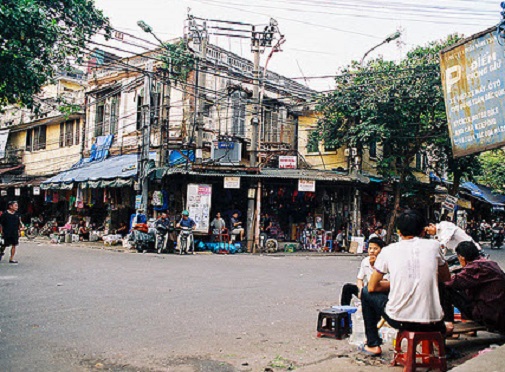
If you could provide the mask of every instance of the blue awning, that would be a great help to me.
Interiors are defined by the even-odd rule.
[[[494,207],[505,206],[505,195],[497,194],[493,192],[493,189],[482,185],[475,184],[471,182],[466,182],[459,187],[464,191],[468,192],[474,197],[490,204],[494,206]]]
[[[74,183],[81,183],[81,186],[93,188],[102,187],[119,187],[131,185],[137,173],[138,154],[125,155],[108,158],[102,161],[86,162],[61,173],[48,179],[41,184],[41,189],[71,189]],[[150,159],[155,159],[155,153],[150,153]]]

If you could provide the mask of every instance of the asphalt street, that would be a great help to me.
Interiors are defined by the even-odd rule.
[[[333,370],[386,370],[389,360],[369,361],[353,357],[354,348],[345,341],[315,338],[318,310],[337,304],[342,283],[354,281],[361,257],[352,256],[312,257],[298,256],[204,255],[187,256],[125,253],[63,245],[23,243],[17,257],[20,265],[10,265],[5,258],[0,264],[0,371],[78,371],[101,370],[124,371],[244,371],[285,370],[291,367],[301,370]],[[504,266],[505,251],[492,251],[492,256]]]

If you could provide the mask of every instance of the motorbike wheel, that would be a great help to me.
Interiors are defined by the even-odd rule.
[[[39,231],[38,228],[34,227],[31,227],[26,230],[26,234],[25,234],[28,240],[32,240],[38,236],[39,235]]]

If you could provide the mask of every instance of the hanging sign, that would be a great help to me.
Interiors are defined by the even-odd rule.
[[[140,209],[142,205],[142,195],[136,195],[135,200],[135,209]]]
[[[40,187],[33,187],[33,195],[40,195]]]
[[[224,188],[227,189],[240,189],[240,177],[224,177]]]
[[[307,192],[315,192],[316,186],[316,181],[314,180],[307,180],[299,179],[298,184],[298,191]]]
[[[14,192],[15,196],[20,196],[21,194],[21,189],[19,188],[15,188]]]
[[[279,156],[279,169],[297,169],[297,157],[295,156]]]
[[[7,190],[1,190],[0,193],[1,196],[7,196]]]
[[[196,227],[195,231],[204,233],[208,233],[210,224],[210,218],[209,220],[211,206],[212,186],[205,184],[189,184],[187,194],[187,206],[190,216],[196,223]]]

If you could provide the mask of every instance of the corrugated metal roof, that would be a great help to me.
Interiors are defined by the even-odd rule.
[[[219,171],[214,171],[210,170],[202,171],[187,170],[183,168],[165,168],[162,173],[164,177],[177,174],[183,174],[199,176],[220,177],[234,176],[250,178],[269,178],[292,179],[301,179],[321,181],[340,182],[358,182],[366,184],[370,182],[369,178],[359,174],[355,175],[348,175],[336,173],[337,172],[308,169],[271,169],[267,168],[261,169],[260,174],[248,173],[236,169],[230,170],[230,173]]]

